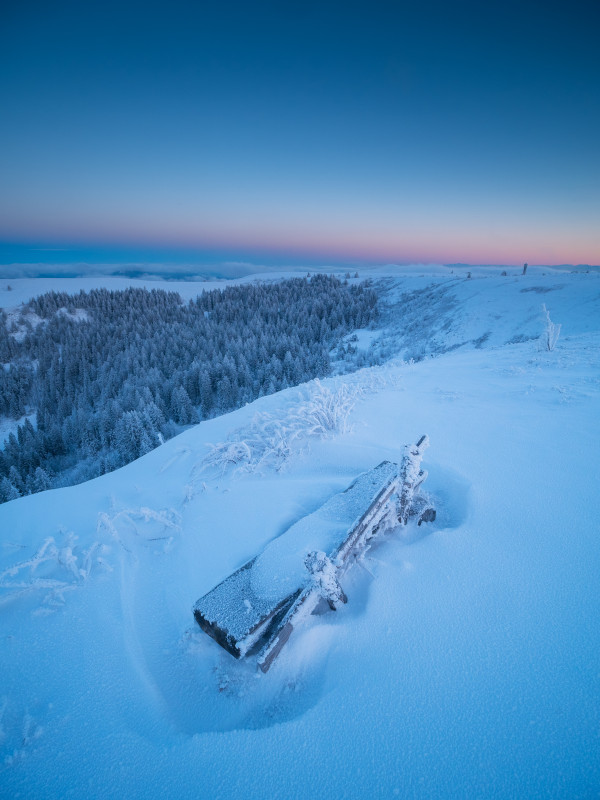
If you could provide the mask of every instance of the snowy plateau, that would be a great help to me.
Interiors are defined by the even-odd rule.
[[[0,506],[0,796],[4,798],[388,798],[589,798],[600,794],[600,274],[564,270],[470,268],[471,273],[443,267],[372,271],[385,307],[377,331],[358,332],[354,345],[378,351],[381,364],[280,391],[231,413],[199,423],[138,460],[90,482],[12,500]],[[197,627],[191,611],[197,600],[294,524],[383,460],[398,461],[404,447],[426,433],[431,441],[422,464],[429,474],[425,486],[438,511],[435,522],[417,527],[415,522],[384,535],[343,581],[348,604],[297,629],[266,676],[249,661],[235,660]],[[106,278],[14,280],[10,292],[0,285],[0,304],[7,310],[51,288],[73,292],[97,286],[143,285],[140,281]],[[167,283],[186,299],[214,284]],[[546,306],[561,335],[548,350]]]

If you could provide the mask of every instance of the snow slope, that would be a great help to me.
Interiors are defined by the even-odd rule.
[[[4,797],[329,798],[403,797],[434,798],[592,797],[600,791],[600,632],[598,476],[600,469],[600,280],[597,275],[542,274],[523,277],[404,276],[389,287],[391,298],[417,290],[412,303],[438,307],[427,329],[405,330],[409,319],[399,303],[390,314],[404,314],[404,328],[389,321],[387,336],[402,353],[426,335],[426,349],[440,354],[409,365],[401,361],[281,392],[189,430],[125,468],[82,485],[22,498],[0,507],[0,795]],[[344,583],[349,604],[296,632],[267,676],[224,652],[194,624],[191,608],[196,600],[293,524],[380,461],[399,458],[401,447],[426,432],[432,441],[424,462],[439,514],[435,524],[395,532],[371,551],[365,569],[355,568]],[[545,353],[531,336],[542,331],[541,302],[563,326],[555,351]],[[458,341],[471,340],[459,349],[441,352]],[[435,283],[433,301],[422,293]]]

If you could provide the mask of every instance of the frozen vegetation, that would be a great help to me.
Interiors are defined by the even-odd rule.
[[[0,416],[16,420],[33,411],[38,423],[34,426],[28,418],[9,435],[0,456],[0,502],[56,486],[71,484],[108,472],[143,455],[191,423],[221,414],[260,397],[330,373],[330,350],[348,332],[372,322],[377,316],[377,296],[366,284],[349,285],[333,276],[319,275],[270,283],[254,283],[203,292],[185,304],[178,293],[134,288],[114,292],[103,288],[75,294],[50,292],[28,301],[19,311],[0,315]]]
[[[383,271],[374,277],[382,312],[373,326],[357,319],[328,347],[334,375],[275,390],[223,415],[203,419],[139,458],[92,481],[9,500],[0,509],[0,796],[27,798],[351,798],[590,798],[600,788],[600,669],[599,516],[600,428],[600,276],[529,268],[526,275],[471,268],[471,279],[448,269]],[[302,521],[383,460],[399,462],[406,446],[426,431],[431,440],[422,462],[439,516],[428,526],[412,523],[387,535],[340,582],[348,601],[330,614],[305,620],[266,675],[225,652],[195,624],[191,610],[198,599],[261,552],[274,557],[302,528]],[[91,308],[86,319],[69,317],[77,286],[56,324],[77,331],[94,324]],[[26,337],[50,329],[50,322],[39,322]],[[37,293],[16,281],[13,294]],[[316,557],[326,549],[315,532]],[[359,368],[362,357],[376,365]]]

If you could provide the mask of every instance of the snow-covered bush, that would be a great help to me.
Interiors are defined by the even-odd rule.
[[[253,472],[263,467],[281,468],[288,459],[294,442],[301,439],[316,438],[326,438],[333,435],[347,432],[349,428],[349,416],[356,399],[363,391],[358,384],[343,384],[332,390],[325,386],[317,379],[308,384],[305,390],[307,396],[298,403],[277,415],[266,413],[257,414],[248,427],[233,432],[229,439],[211,446],[211,450],[202,462],[201,469],[223,473],[232,468]]]
[[[248,426],[233,431],[226,441],[212,445],[209,453],[193,471],[191,482],[187,489],[188,497],[193,496],[198,486],[202,486],[207,473],[221,475],[231,469],[235,471],[254,472],[264,468],[282,469],[290,457],[295,443],[316,438],[322,439],[349,432],[351,428],[350,414],[357,400],[369,393],[378,391],[398,382],[398,374],[384,367],[372,367],[357,375],[347,376],[331,388],[324,386],[317,378],[299,389],[299,401],[276,414],[258,413]]]
[[[545,304],[542,304],[542,309],[545,316],[545,328],[542,337],[542,341],[543,349],[547,351],[553,351],[559,337],[561,328],[561,324],[556,324],[551,321],[549,310],[547,309]]]

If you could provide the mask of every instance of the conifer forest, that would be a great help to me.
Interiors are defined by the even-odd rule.
[[[0,416],[21,421],[0,452],[0,502],[56,486],[69,485],[109,472],[143,455],[190,424],[228,412],[258,398],[331,372],[330,354],[350,331],[371,325],[378,316],[377,295],[369,283],[351,284],[332,275],[316,275],[276,282],[245,284],[207,291],[186,303],[177,292],[131,288],[118,292],[102,288],[76,294],[49,292],[30,301],[15,320],[0,312]]]

